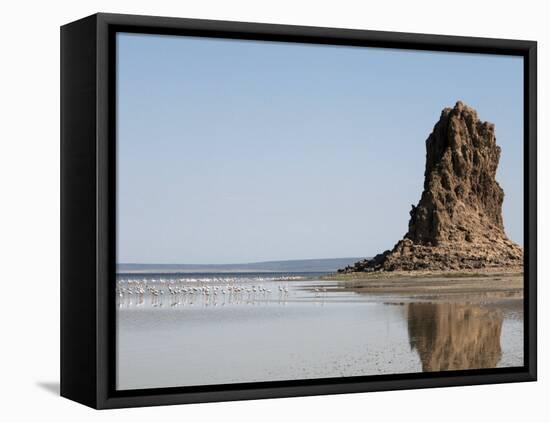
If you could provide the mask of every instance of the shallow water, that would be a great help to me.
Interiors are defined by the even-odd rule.
[[[120,275],[117,290],[118,311],[117,322],[117,389],[132,389],[369,375],[478,368],[523,366],[523,312],[521,300],[510,300],[496,304],[483,304],[448,302],[434,303],[395,297],[374,296],[333,289],[336,283],[316,280],[300,280],[304,275],[295,275],[291,281],[281,280],[283,275]]]

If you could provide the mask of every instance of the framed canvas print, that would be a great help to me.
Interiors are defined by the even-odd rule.
[[[525,381],[536,380],[536,42],[106,14],[97,14],[61,27],[61,270],[61,395],[92,407],[106,408]]]

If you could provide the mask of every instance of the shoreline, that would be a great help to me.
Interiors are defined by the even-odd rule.
[[[473,269],[449,271],[386,271],[342,273],[328,273],[313,275],[283,275],[272,278],[272,282],[287,285],[301,284],[301,289],[316,291],[320,295],[334,293],[351,293],[368,295],[372,297],[388,297],[407,302],[420,300],[425,301],[476,302],[499,302],[505,300],[519,300],[523,299],[524,283],[524,275],[522,265],[517,267]],[[176,275],[165,274],[157,281],[153,280],[154,283],[186,283],[183,279],[173,279]],[[260,272],[249,273],[262,278],[272,274]],[[211,271],[208,276],[216,279],[223,275]],[[127,273],[116,275],[126,277],[136,277],[136,274]],[[140,274],[147,279],[152,278],[152,274]],[[178,274],[179,278],[191,277],[191,275]],[[224,285],[224,281],[215,281],[211,283]],[[197,280],[194,282],[204,285],[205,281]],[[242,274],[246,278],[246,273]]]
[[[511,267],[491,267],[475,269],[443,270],[424,270],[402,271],[384,271],[362,272],[336,273],[328,274],[322,278],[328,280],[348,281],[349,280],[375,280],[384,279],[413,278],[453,278],[484,277],[507,276],[515,275],[522,276],[524,271],[523,266],[515,266]]]
[[[415,299],[422,298],[439,300],[443,299],[462,300],[468,300],[499,301],[505,299],[522,299],[524,287],[523,267],[519,267],[509,268],[477,269],[470,271],[423,271],[401,272],[378,272],[366,273],[360,272],[326,275],[320,280],[336,283],[330,290],[345,291],[375,295],[388,295]]]

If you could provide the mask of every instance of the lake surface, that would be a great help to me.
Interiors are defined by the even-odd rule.
[[[516,366],[523,366],[523,300],[505,300],[494,303],[429,302],[420,298],[363,294],[337,289],[337,283],[315,279],[316,274],[209,274],[119,274],[117,285],[117,389],[133,389],[302,379]]]

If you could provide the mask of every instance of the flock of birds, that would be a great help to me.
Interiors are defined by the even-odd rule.
[[[187,279],[122,279],[118,281],[116,291],[119,307],[149,304],[160,307],[167,303],[173,307],[188,305],[201,304],[206,306],[210,305],[241,304],[253,304],[266,303],[271,301],[286,302],[290,291],[288,283],[270,283],[267,287],[260,283],[239,284],[232,280],[218,280],[196,281],[191,285]]]

